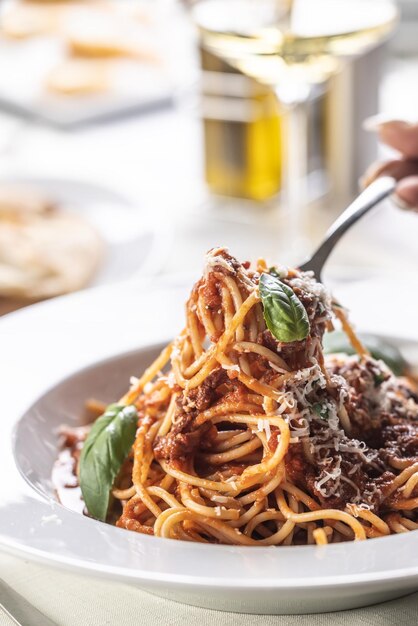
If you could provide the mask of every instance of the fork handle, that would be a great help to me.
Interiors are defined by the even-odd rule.
[[[356,198],[337,219],[331,226],[327,232],[323,241],[310,259],[300,266],[301,271],[306,271],[310,270],[314,272],[315,276],[319,279],[325,262],[337,243],[347,230],[361,218],[366,213],[395,191],[397,181],[391,177],[380,177],[372,183],[362,192]]]

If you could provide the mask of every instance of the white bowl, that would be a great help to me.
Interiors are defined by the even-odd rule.
[[[0,324],[2,398],[0,452],[2,471],[0,475],[0,543],[3,548],[54,565],[122,582],[129,582],[149,591],[177,601],[220,610],[256,613],[308,613],[353,608],[397,597],[418,588],[417,532],[363,542],[320,546],[282,547],[239,547],[199,544],[150,537],[103,524],[66,509],[54,499],[50,476],[57,449],[56,427],[64,422],[77,424],[85,399],[91,396],[108,401],[117,398],[125,388],[130,375],[139,373],[156,353],[155,345],[167,340],[181,328],[185,290],[181,288],[146,288],[127,286],[101,288],[43,303],[4,318]]]

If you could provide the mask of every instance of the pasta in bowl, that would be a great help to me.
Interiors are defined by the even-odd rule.
[[[240,263],[221,247],[208,252],[202,278],[195,284],[186,306],[186,326],[139,378],[132,378],[130,388],[114,405],[93,407],[100,414],[92,426],[62,429],[63,450],[54,470],[55,480],[67,471],[66,486],[81,496],[79,502],[87,515],[138,533],[195,542],[256,546],[322,544],[379,537],[418,529],[418,398],[413,379],[396,377],[384,363],[371,357],[350,326],[345,311],[311,274],[280,267],[269,268],[262,259],[253,267]],[[324,355],[323,336],[339,323],[355,349],[358,356]]]

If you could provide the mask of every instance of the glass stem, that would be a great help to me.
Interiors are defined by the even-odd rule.
[[[284,124],[282,142],[282,188],[283,206],[286,216],[286,263],[300,263],[308,252],[307,248],[306,225],[306,207],[308,199],[307,183],[308,163],[308,118],[307,101],[299,100],[285,106],[281,100],[281,105],[284,109]],[[280,101],[280,91],[277,95]]]

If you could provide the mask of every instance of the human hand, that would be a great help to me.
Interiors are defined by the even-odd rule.
[[[418,210],[418,125],[399,120],[379,121],[379,117],[367,119],[364,124],[365,130],[377,131],[379,140],[399,152],[399,157],[395,159],[372,164],[363,177],[362,184],[366,187],[378,177],[384,175],[392,176],[399,181],[393,199],[401,208]]]

